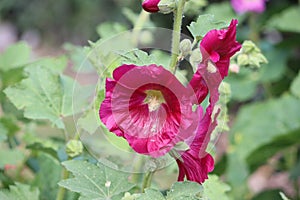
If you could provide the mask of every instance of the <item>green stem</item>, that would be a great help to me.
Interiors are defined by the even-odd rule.
[[[254,43],[258,43],[260,38],[259,39],[259,34],[257,24],[257,15],[254,13],[250,13],[249,19],[248,24],[249,22],[250,32],[249,39],[251,39]]]
[[[57,200],[63,200],[65,196],[66,190],[65,188],[61,187],[60,186],[57,194],[56,199]],[[62,173],[62,178],[61,180],[67,179],[69,177],[69,173],[64,167]]]
[[[142,10],[135,24],[134,25],[132,33],[132,43],[135,48],[138,45],[139,37],[140,32],[144,25],[146,21],[148,21],[150,15],[149,14],[149,13],[143,10]]]
[[[171,52],[172,54],[170,63],[169,68],[171,72],[175,73],[178,63],[179,50],[180,44],[180,37],[182,22],[183,13],[184,7],[186,0],[178,0],[177,4],[177,8],[174,12],[174,21],[172,37],[172,45]]]
[[[148,172],[145,174],[142,186],[142,191],[143,193],[145,189],[151,186],[152,179],[153,177],[154,171],[149,171],[151,172]]]

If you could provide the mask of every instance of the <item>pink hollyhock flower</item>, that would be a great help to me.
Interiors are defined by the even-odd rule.
[[[247,12],[251,12],[260,13],[264,12],[265,8],[265,0],[231,0],[231,4],[233,8],[238,14],[242,14]]]
[[[106,78],[106,96],[100,107],[99,114],[102,121],[110,131],[115,133],[118,136],[124,137],[132,148],[137,152],[155,157],[161,156],[168,152],[174,145],[192,135],[196,131],[199,120],[198,114],[192,111],[192,103],[189,90],[194,90],[187,88],[181,84],[173,74],[160,66],[153,65],[145,66],[123,65],[114,70],[113,75],[113,79]]]
[[[155,13],[153,12],[158,12],[159,10],[158,3],[159,5],[160,0],[145,0],[142,4],[142,6],[145,11]]]
[[[240,50],[241,46],[236,40],[236,26],[238,22],[235,18],[234,20],[232,20],[228,28],[227,29],[217,30],[212,30],[207,33],[203,38],[200,44],[200,49],[203,57],[203,61],[201,62],[206,62],[210,60],[214,63],[215,63],[223,79],[228,74],[228,70],[230,61],[230,57],[234,55],[236,52]]]

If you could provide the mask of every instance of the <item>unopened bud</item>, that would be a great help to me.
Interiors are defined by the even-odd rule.
[[[68,156],[73,157],[80,155],[83,151],[83,146],[81,141],[77,140],[70,140],[66,145],[66,154],[67,152]]]
[[[240,54],[239,56],[238,54],[237,61],[238,65],[245,65],[243,66],[249,65],[249,59],[248,55],[244,54]]]
[[[193,50],[191,54],[190,59],[189,59],[195,73],[197,71],[198,67],[198,66],[202,60],[202,56],[200,50],[200,48],[196,48],[198,49]]]
[[[157,12],[159,11],[158,4],[160,1],[161,0],[144,0],[144,2],[142,4],[143,9],[148,12],[153,12],[151,13]]]
[[[175,0],[161,0],[158,5],[159,11],[160,12],[164,14],[166,14],[170,13],[174,11],[176,7],[176,3]]]
[[[190,40],[189,39],[185,39],[181,41],[180,46],[180,50],[181,54],[185,57],[186,56],[190,53],[191,53],[192,49],[192,44]]]
[[[262,63],[268,63],[268,62],[265,56],[262,54],[260,49],[251,41],[245,41],[242,46],[242,49],[240,54],[238,55],[237,60],[237,64],[241,66],[241,65],[246,66],[255,67],[253,68],[258,68],[260,67]]]

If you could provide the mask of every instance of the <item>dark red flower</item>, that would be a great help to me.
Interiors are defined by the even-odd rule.
[[[153,12],[158,12],[159,10],[158,3],[159,5],[160,0],[145,0],[142,4],[142,6],[145,11],[155,13]]]
[[[110,131],[115,133],[118,136],[124,137],[136,152],[157,157],[165,154],[177,143],[185,139],[195,132],[199,119],[197,113],[192,111],[192,103],[187,91],[192,89],[188,89],[180,83],[174,75],[160,66],[152,65],[146,66],[122,65],[113,71],[113,79],[106,78],[106,96],[101,105],[99,113],[102,121]]]
[[[230,57],[234,55],[236,52],[240,50],[241,46],[236,40],[236,26],[238,22],[235,18],[234,20],[232,20],[228,28],[227,29],[217,30],[212,30],[207,33],[203,38],[200,44],[200,49],[202,54],[203,60],[203,62],[208,62],[206,61],[210,60],[214,63],[215,63],[223,79],[228,74],[228,70],[230,61]]]

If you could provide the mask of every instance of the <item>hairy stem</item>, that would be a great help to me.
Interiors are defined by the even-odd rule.
[[[142,191],[143,193],[145,189],[151,186],[152,179],[153,177],[154,171],[149,171],[151,172],[148,172],[145,174],[142,186]]]
[[[62,187],[59,187],[58,194],[57,192],[56,200],[64,200],[65,195],[66,191],[66,189]],[[62,178],[61,180],[67,179],[69,177],[69,173],[64,167],[62,173]]]
[[[183,13],[184,7],[186,0],[179,0],[177,4],[177,8],[174,12],[174,21],[172,37],[172,45],[171,52],[172,54],[170,63],[169,68],[171,71],[171,72],[175,73],[178,63],[179,50],[180,44],[180,36],[182,23]]]

